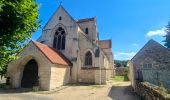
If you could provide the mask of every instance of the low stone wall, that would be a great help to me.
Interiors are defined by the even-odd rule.
[[[152,84],[148,82],[140,82],[136,81],[135,92],[137,92],[137,94],[141,96],[143,99],[141,100],[170,100],[170,94],[168,94],[168,92],[164,89],[155,85]]]

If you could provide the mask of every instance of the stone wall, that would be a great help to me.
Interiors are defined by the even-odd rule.
[[[94,21],[88,21],[86,22],[80,22],[78,23],[83,31],[85,32],[85,29],[88,28],[88,32],[87,37],[92,41],[96,41],[96,40],[98,37],[97,38],[98,34],[97,25],[95,24],[98,24]]]
[[[170,93],[169,95],[167,91],[166,93],[166,90],[162,88],[152,84],[148,82],[142,82],[136,81],[135,84],[136,82],[135,93],[136,91],[138,95],[142,97],[142,100],[170,100]]]
[[[99,70],[101,69],[96,69],[95,72],[95,84],[106,84],[106,79],[107,81],[106,77],[107,78],[106,74],[106,70],[103,69]],[[100,76],[101,76],[101,77],[100,78]]]
[[[92,69],[83,69],[80,71],[79,82],[88,83],[94,83],[95,81],[94,77],[95,78],[94,74],[96,74],[94,72],[96,71]]]
[[[51,67],[51,75],[50,79],[51,77],[50,82],[50,89],[55,89],[53,88],[59,87],[63,85],[67,85],[65,84],[70,83],[71,78],[70,77],[70,68],[71,67],[67,66],[57,64]]]

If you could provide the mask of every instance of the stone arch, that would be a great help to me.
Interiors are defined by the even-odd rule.
[[[37,85],[38,79],[38,72],[39,68],[38,70],[38,64],[36,60],[34,59],[32,59],[28,61],[25,65],[23,69],[24,69],[22,73],[21,83],[21,87],[26,88],[31,88],[35,85]]]
[[[61,23],[60,23],[56,25],[52,31],[52,35],[53,37],[56,31],[57,31],[58,27],[62,27],[65,31],[66,35],[68,35],[67,29],[66,26]]]
[[[20,58],[18,62],[19,62],[19,63],[15,69],[16,69],[14,73],[15,73],[15,79],[13,80],[16,80],[15,83],[19,82],[17,83],[20,83],[16,86],[14,87],[21,87],[21,82],[23,75],[24,68],[29,61],[33,59],[36,61],[38,68],[39,69],[40,65],[37,59],[32,55],[28,55],[28,56],[21,58]],[[39,70],[38,70],[38,74],[39,74]],[[39,75],[38,75],[38,76],[39,76]]]
[[[86,58],[85,57],[88,52],[90,52],[92,55],[92,65],[90,66],[94,67],[95,65],[95,56],[92,50],[91,49],[87,49],[86,51],[85,49],[83,56],[84,56],[83,59],[84,59],[83,62],[84,60],[83,65],[86,66],[85,64],[85,60]]]

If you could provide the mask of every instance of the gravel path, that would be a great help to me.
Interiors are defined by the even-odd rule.
[[[84,86],[80,85],[70,86],[66,86],[66,88],[64,88],[58,91],[52,92],[44,92],[46,93],[40,92],[24,92],[18,93],[14,92],[10,93],[6,93],[0,92],[0,100],[140,100],[138,96],[133,92],[130,86],[130,82],[112,82],[108,85],[99,86],[95,85]]]
[[[133,91],[132,87],[130,86],[130,82],[113,82],[113,86],[112,86],[110,91],[108,95],[111,99],[112,97],[112,100],[141,100],[139,96],[134,92]]]

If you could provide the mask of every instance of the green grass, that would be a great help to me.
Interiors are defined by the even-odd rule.
[[[116,76],[111,79],[114,81],[129,81],[128,77],[126,75],[124,76]]]

